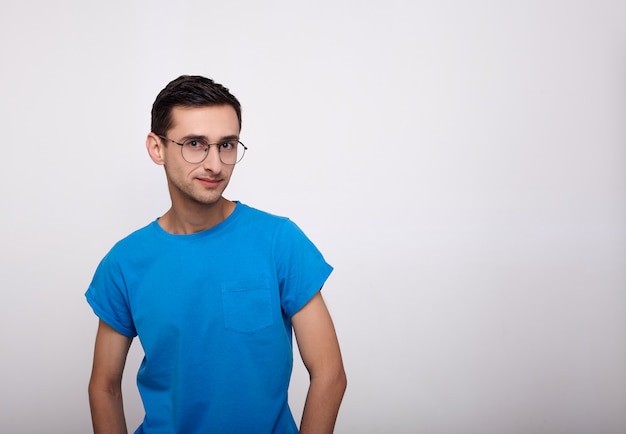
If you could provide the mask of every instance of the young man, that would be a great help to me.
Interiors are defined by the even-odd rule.
[[[239,101],[224,87],[201,76],[182,76],[168,84],[157,97],[152,108],[152,125],[145,144],[152,160],[165,169],[172,206],[162,217],[118,242],[100,263],[85,297],[99,319],[89,393],[93,424],[95,433],[127,433],[121,394],[121,378],[131,341],[137,335],[146,353],[136,378],[145,409],[145,418],[135,433],[295,433],[299,432],[288,406],[287,394],[292,366],[292,326],[300,352],[311,379],[300,427],[300,433],[332,433],[347,381],[334,328],[319,290],[333,269],[296,225],[286,218],[277,217],[222,197],[236,164],[243,157],[246,147],[240,142],[241,112]]]

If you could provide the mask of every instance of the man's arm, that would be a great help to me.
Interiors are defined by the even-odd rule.
[[[332,320],[319,291],[303,308],[292,317],[292,322],[301,356],[310,376],[310,385],[305,404],[300,429],[301,434],[325,434],[333,432],[337,415],[347,382],[338,342]]]
[[[93,366],[89,386],[89,396],[94,434],[127,434],[127,429],[123,407],[121,385],[122,375],[132,339],[119,333],[101,320],[100,320],[95,344]]]

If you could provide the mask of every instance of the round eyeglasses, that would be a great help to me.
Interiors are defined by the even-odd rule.
[[[224,165],[234,165],[241,161],[245,154],[247,147],[240,141],[236,139],[226,140],[215,144],[211,144],[202,137],[187,139],[181,143],[173,140],[165,136],[156,134],[162,139],[169,141],[181,146],[181,153],[184,160],[189,163],[196,164],[203,162],[208,155],[211,146],[216,146],[220,160]]]

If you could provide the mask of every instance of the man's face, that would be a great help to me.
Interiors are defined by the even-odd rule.
[[[229,182],[234,166],[230,165],[224,165],[220,160],[217,147],[213,145],[239,136],[239,123],[235,110],[229,105],[200,107],[173,107],[172,112],[172,127],[167,131],[166,136],[175,141],[181,143],[190,137],[203,138],[211,144],[208,155],[203,162],[194,164],[186,162],[181,155],[181,147],[171,142],[167,142],[167,146],[162,148],[163,162],[173,203],[178,200],[180,204],[188,201],[208,205],[218,202]]]

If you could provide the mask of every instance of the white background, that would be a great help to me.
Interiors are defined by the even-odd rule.
[[[626,425],[626,5],[622,0],[430,1],[175,1],[2,1],[0,13],[1,231],[0,431],[4,433],[83,433],[91,430],[86,392],[97,320],[82,297],[98,263],[115,241],[162,214],[169,205],[163,171],[149,160],[144,147],[152,101],[167,82],[181,74],[204,74],[228,86],[244,105],[242,139],[250,150],[236,171],[226,196],[295,220],[336,268],[324,290],[340,339],[350,384],[337,423],[337,433],[625,433]],[[133,379],[142,353],[137,341],[131,351],[125,381],[127,418],[133,430],[143,416]],[[299,419],[307,378],[299,361],[295,368],[291,392],[294,415]]]

